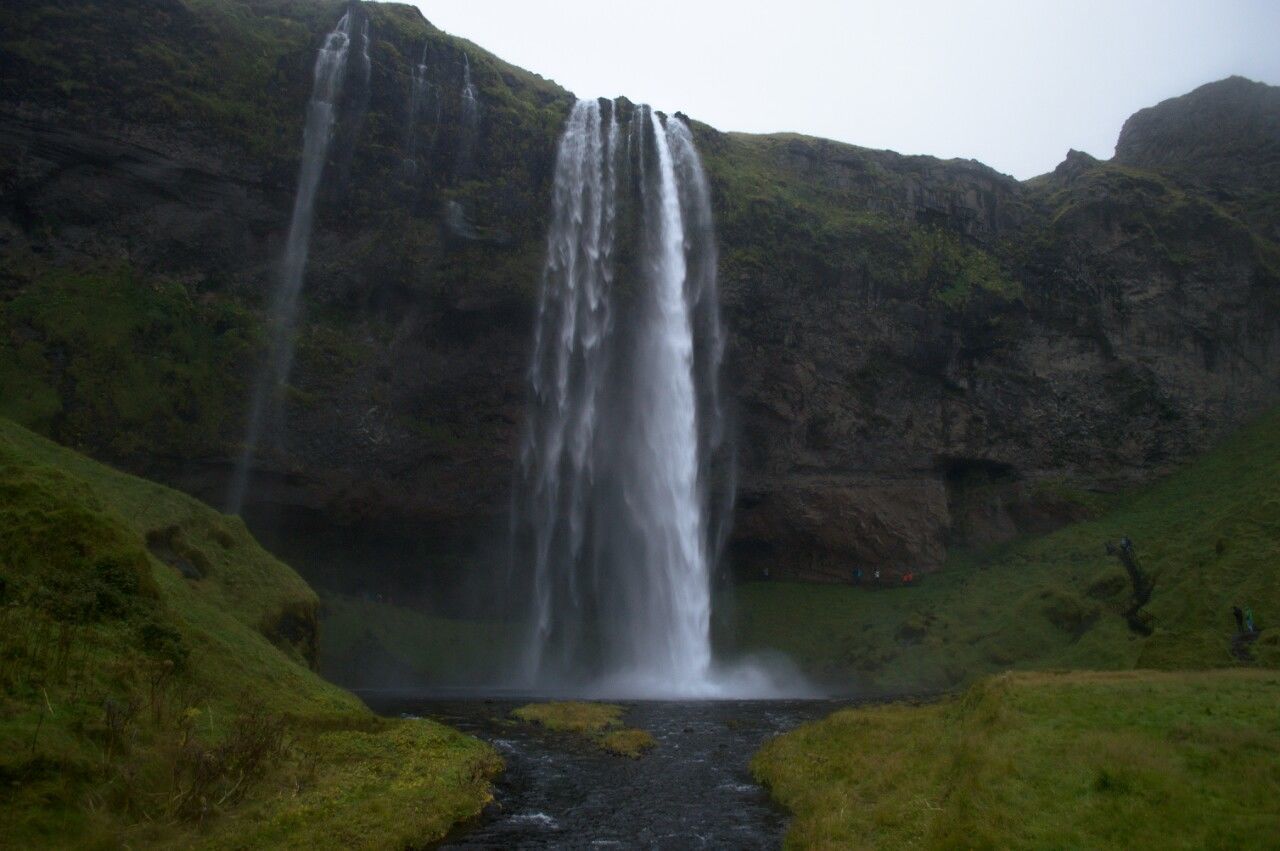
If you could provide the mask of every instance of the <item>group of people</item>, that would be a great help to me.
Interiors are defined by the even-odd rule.
[[[1237,632],[1243,634],[1252,634],[1257,632],[1252,609],[1248,606],[1242,610],[1239,606],[1233,606],[1232,611],[1237,627]]]
[[[861,567],[854,567],[851,576],[852,584],[856,586],[862,586],[864,578],[864,573]],[[908,570],[900,574],[900,584],[905,585],[913,585],[915,581],[914,571]],[[882,583],[882,574],[880,569],[876,568],[873,572],[871,581],[873,586],[877,587],[881,587]]]

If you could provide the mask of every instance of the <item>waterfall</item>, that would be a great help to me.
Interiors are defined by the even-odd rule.
[[[712,569],[720,550],[732,493],[731,461],[718,382],[723,350],[709,191],[692,136],[683,121],[637,106],[622,132],[616,103],[584,99],[575,105],[564,129],[555,166],[551,222],[537,311],[529,383],[531,400],[518,462],[512,508],[513,576],[530,575],[531,632],[525,674],[533,686],[586,689],[615,694],[711,695],[726,691],[713,663],[710,636]]]
[[[455,175],[461,179],[469,177],[471,172],[473,148],[475,143],[479,125],[479,105],[478,92],[473,82],[468,55],[463,52],[462,79],[460,94],[460,133],[455,164]]]
[[[463,53],[463,75],[461,93],[461,100],[464,128],[471,130],[475,127],[478,117],[478,95],[472,79],[469,58],[466,53]]]
[[[290,373],[293,354],[293,334],[296,326],[299,296],[306,268],[317,192],[323,174],[336,119],[337,105],[345,77],[354,21],[349,10],[326,37],[318,52],[313,71],[313,90],[307,109],[299,176],[278,284],[272,298],[269,319],[269,350],[253,387],[243,448],[232,478],[228,501],[228,513],[238,513],[242,508],[255,455],[268,410],[275,402]],[[368,74],[368,25],[366,20],[361,30],[364,43],[362,57]]]
[[[404,153],[402,168],[406,177],[411,177],[417,170],[416,122],[427,101],[429,90],[428,70],[427,59],[429,43],[424,43],[419,61],[412,68],[409,102],[406,112],[405,128],[402,146]]]

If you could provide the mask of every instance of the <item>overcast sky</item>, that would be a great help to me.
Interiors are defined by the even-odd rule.
[[[432,23],[585,96],[625,96],[667,111],[682,111],[719,129],[758,132],[793,131],[902,152],[974,158],[1023,179],[1051,170],[1071,147],[1108,159],[1124,119],[1138,109],[1233,73],[1280,85],[1280,0],[983,0],[900,0],[896,3],[853,0],[414,0]]]

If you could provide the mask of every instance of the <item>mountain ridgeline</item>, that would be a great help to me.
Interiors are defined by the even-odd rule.
[[[0,413],[67,444],[222,505],[244,447],[253,377],[270,348],[271,302],[287,252],[318,49],[345,14],[368,35],[365,73],[346,72],[318,187],[288,379],[273,396],[283,415],[263,420],[243,509],[250,526],[321,588],[459,610],[464,577],[489,583],[503,565],[512,476],[517,463],[540,275],[551,221],[557,143],[576,100],[568,91],[436,29],[408,5],[280,0],[54,0],[5,6],[0,22]],[[1090,494],[1149,479],[1197,453],[1280,398],[1280,89],[1232,77],[1139,112],[1126,123],[1110,162],[1072,151],[1053,172],[1021,183],[976,162],[908,156],[800,136],[727,134],[684,117],[706,171],[717,240],[726,421],[738,457],[737,504],[725,562],[736,572],[845,582],[854,566],[896,573],[942,568],[949,548],[989,546],[1087,515]]]

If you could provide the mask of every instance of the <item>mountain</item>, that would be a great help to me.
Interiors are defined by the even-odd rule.
[[[740,495],[729,557],[736,572],[845,582],[854,566],[896,573],[940,569],[951,549],[1000,543],[1087,516],[1091,494],[1149,480],[1190,458],[1280,398],[1280,254],[1275,186],[1279,89],[1232,77],[1138,113],[1126,123],[1111,162],[1072,151],[1054,172],[1022,183],[976,162],[897,154],[793,135],[747,136],[690,121],[712,183],[727,344],[725,381],[735,409]],[[51,0],[0,9],[0,413],[94,455],[219,503],[240,449],[250,382],[264,350],[264,314],[290,215],[315,50],[349,4],[295,0]],[[282,424],[263,441],[247,520],[261,538],[321,587],[456,611],[466,606],[468,579],[488,586],[505,558],[505,522],[558,136],[574,96],[430,25],[412,6],[367,4],[351,7],[369,26],[368,72],[348,75],[319,200],[296,357]],[[473,122],[463,107],[463,72],[471,74],[479,106]],[[426,79],[426,103],[414,100],[414,79]]]

